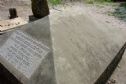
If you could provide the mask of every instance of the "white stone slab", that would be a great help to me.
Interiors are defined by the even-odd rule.
[[[14,32],[6,42],[0,49],[0,55],[7,61],[11,64],[19,71],[28,78],[30,78],[34,72],[40,64],[42,60],[49,52],[49,48],[45,46],[45,45],[41,43],[36,40],[33,39],[33,38],[26,34],[21,31],[17,30],[18,31]]]

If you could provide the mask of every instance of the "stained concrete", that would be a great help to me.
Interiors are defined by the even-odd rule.
[[[124,32],[121,30],[116,28],[110,27],[101,22],[96,21],[96,19],[94,19],[87,13],[83,7],[77,6],[76,7],[72,7],[64,9],[61,9],[61,12],[55,13],[50,17],[51,25],[51,30],[52,34],[51,34],[53,42],[54,56],[55,68],[57,84],[94,84],[96,81],[104,71],[106,68],[114,58],[121,48],[125,42],[125,32]]]
[[[45,58],[41,63],[39,67],[34,73],[30,79],[28,79],[17,70],[4,59],[0,55],[0,61],[10,72],[14,74],[14,76],[24,84],[94,84],[107,67],[115,57],[124,44],[126,35],[125,36],[125,31],[120,30],[122,29],[114,28],[110,27],[105,24],[94,19],[83,9],[83,5],[82,7],[78,6],[74,6],[76,7],[72,7],[65,9],[61,9],[62,11],[61,12],[53,10],[51,11],[51,15],[42,19],[29,24],[16,28],[19,29],[25,32],[44,44],[44,45],[48,46],[51,50],[50,54],[47,56]],[[4,45],[4,43],[15,30],[12,30],[0,36],[0,41],[1,45],[0,46]]]

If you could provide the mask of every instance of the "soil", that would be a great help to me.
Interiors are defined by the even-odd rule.
[[[126,9],[124,7],[120,7],[120,4],[122,3],[112,3],[114,4],[109,4],[105,5],[103,4],[99,5],[101,4],[88,5],[86,6],[88,11],[91,13],[89,14],[93,14],[91,15],[102,21],[105,23],[107,23],[107,24],[117,28],[126,29],[125,26],[126,28]],[[122,11],[120,12],[116,11],[118,10]],[[121,17],[122,15],[122,19]],[[122,13],[124,14],[121,14]]]
[[[16,8],[17,10],[18,16],[24,18],[22,19],[28,20],[30,14],[31,16],[32,14],[31,8],[31,4],[30,0],[0,0],[0,20],[4,20],[9,19],[9,8]]]

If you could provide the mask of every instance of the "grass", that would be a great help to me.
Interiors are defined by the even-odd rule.
[[[126,3],[120,3],[120,4],[115,10],[112,14],[113,16],[117,17],[122,20],[126,21]]]
[[[61,3],[62,0],[48,0],[50,4],[51,3],[53,5],[57,5]]]
[[[101,4],[101,3],[112,2],[113,0],[84,0],[86,3],[89,3],[89,4],[100,3]],[[63,0],[48,0],[48,1],[51,5],[58,5],[58,4],[61,4],[61,3]],[[77,0],[76,0],[77,1]],[[79,1],[79,0],[78,0]]]
[[[99,3],[102,4],[100,3],[112,2],[114,0],[87,0],[85,1],[89,4]]]

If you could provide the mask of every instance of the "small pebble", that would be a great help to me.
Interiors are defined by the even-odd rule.
[[[105,84],[116,84],[116,80],[112,79],[108,80],[109,81]]]
[[[105,22],[109,23],[111,22],[107,21]]]
[[[20,22],[16,23],[19,24],[20,24]]]
[[[10,26],[10,24],[7,25]]]
[[[120,65],[116,66],[119,68],[120,68]]]

